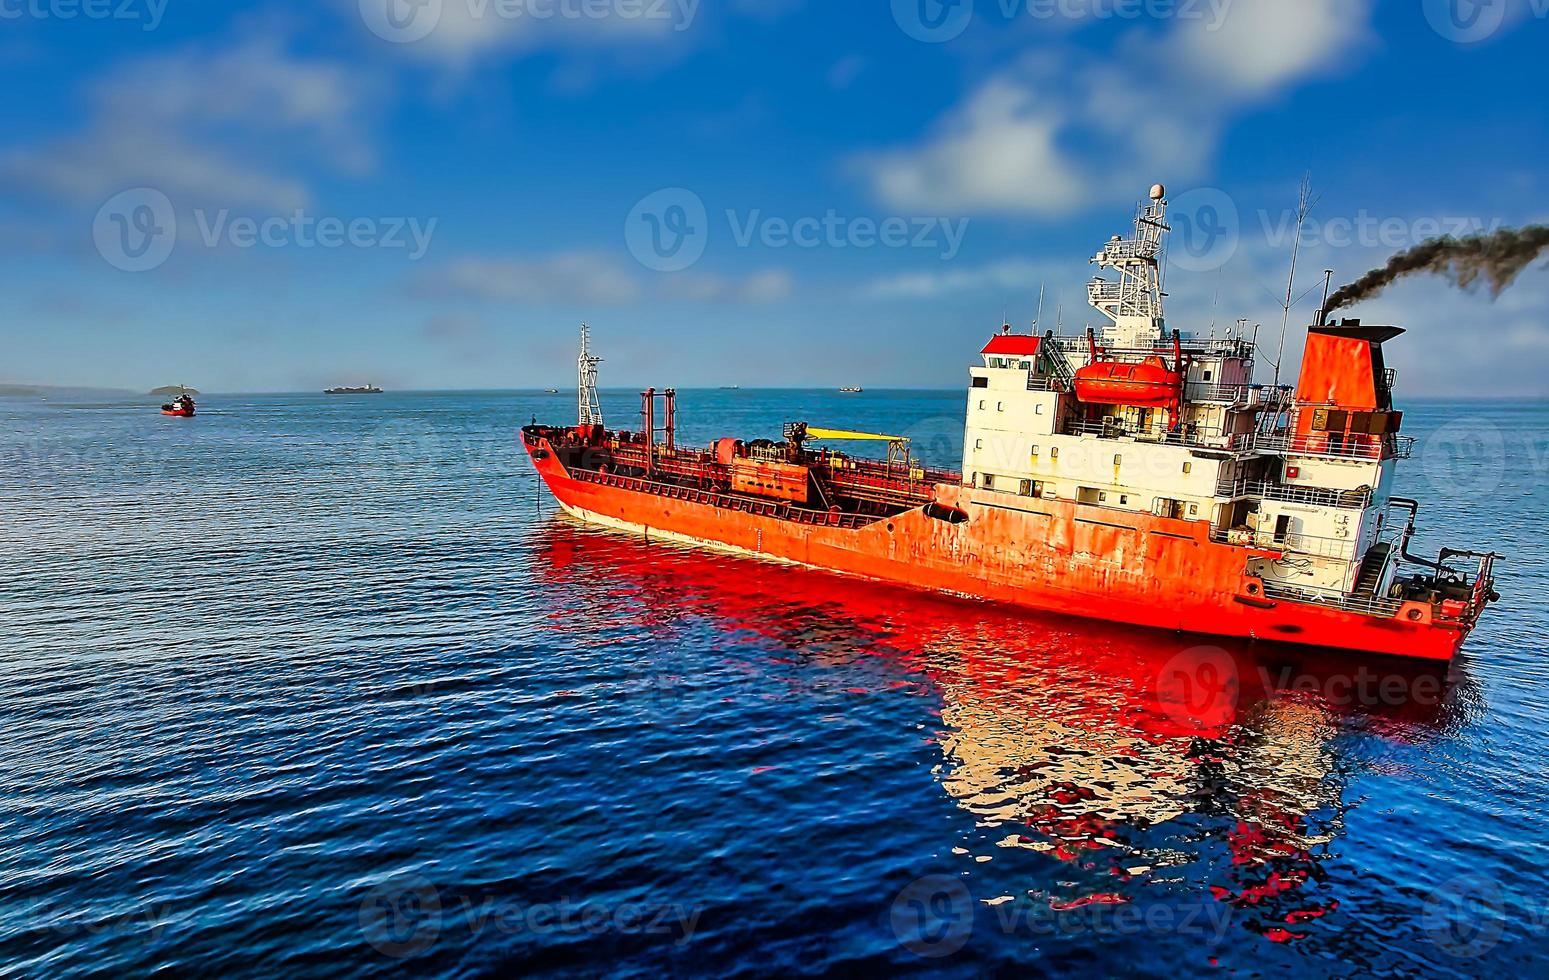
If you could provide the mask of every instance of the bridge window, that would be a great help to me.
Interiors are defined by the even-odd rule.
[[[983,389],[988,387],[988,377],[973,377],[971,380],[971,388]]]
[[[982,484],[985,489],[994,489],[994,475],[986,473],[981,475],[983,479]]]

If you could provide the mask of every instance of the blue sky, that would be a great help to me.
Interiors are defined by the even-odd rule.
[[[209,391],[294,390],[369,379],[398,389],[569,386],[577,324],[592,323],[608,384],[954,386],[1002,315],[1027,328],[1045,291],[1044,324],[1095,322],[1082,297],[1088,257],[1126,222],[1152,181],[1167,183],[1177,221],[1167,280],[1172,325],[1205,332],[1243,317],[1277,335],[1290,254],[1286,215],[1308,170],[1316,193],[1291,323],[1311,318],[1325,267],[1345,282],[1424,236],[1546,220],[1546,102],[1526,76],[1549,42],[1549,0],[956,0],[309,0],[0,0],[0,71],[8,97],[0,136],[1,380],[146,387],[183,380]],[[1389,352],[1406,395],[1547,395],[1549,276],[1539,263],[1496,301],[1433,281],[1409,281],[1355,314],[1412,328]]]

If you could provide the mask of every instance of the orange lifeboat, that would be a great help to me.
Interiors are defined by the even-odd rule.
[[[1173,405],[1179,397],[1183,381],[1182,374],[1169,368],[1160,356],[1149,356],[1139,363],[1098,361],[1075,371],[1074,386],[1076,396],[1082,403],[1160,408]]]

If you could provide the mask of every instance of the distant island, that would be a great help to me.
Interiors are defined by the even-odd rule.
[[[66,397],[77,396],[94,397],[131,395],[132,392],[124,389],[81,386],[30,384],[13,383],[0,383],[0,397]]]
[[[191,395],[196,396],[200,394],[198,390],[192,387],[176,386],[166,386],[155,388],[148,393],[154,396],[171,396],[185,393]]]

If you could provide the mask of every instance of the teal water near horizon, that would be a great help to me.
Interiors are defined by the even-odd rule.
[[[393,393],[356,397],[204,394],[195,420],[160,417],[154,396],[0,400],[0,629],[7,638],[0,765],[0,976],[168,973],[720,975],[909,972],[932,974],[1458,976],[1541,972],[1549,913],[1541,882],[1549,857],[1549,559],[1549,405],[1404,400],[1418,455],[1401,466],[1400,492],[1422,500],[1419,545],[1497,549],[1502,597],[1450,669],[1287,648],[1252,647],[995,608],[593,531],[555,513],[517,444],[520,424],[573,418],[574,392]],[[680,390],[681,441],[778,436],[789,419],[908,435],[931,466],[958,467],[963,391]],[[1234,677],[1232,698],[1198,712],[1168,680],[1202,659]],[[633,428],[639,394],[609,389],[603,403],[612,426]]]

